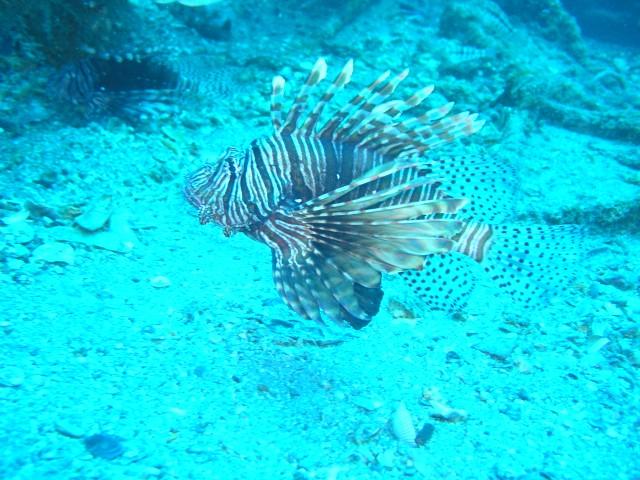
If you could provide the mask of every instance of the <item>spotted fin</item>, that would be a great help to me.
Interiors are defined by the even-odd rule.
[[[512,214],[513,206],[517,197],[518,185],[515,174],[511,166],[500,160],[498,154],[480,154],[476,155],[441,156],[427,161],[425,168],[432,175],[442,179],[441,189],[451,196],[469,199],[468,203],[458,212],[458,217],[488,224],[493,224],[506,221]]]
[[[583,250],[584,232],[581,227],[574,225],[558,225],[554,226],[542,225],[498,225],[491,227],[493,232],[493,244],[488,252],[487,261],[481,265],[491,281],[515,300],[527,306],[537,304],[539,301],[562,292],[570,288],[571,282],[576,273],[579,259]]]
[[[478,265],[464,255],[453,252],[452,253],[432,255],[425,259],[424,269],[417,271],[409,271],[401,272],[400,275],[407,284],[428,307],[429,309],[454,313],[464,311],[473,292],[478,282],[480,270]]]
[[[541,225],[532,226],[467,224],[455,238],[456,242],[453,253],[427,256],[423,270],[401,272],[401,276],[432,310],[442,310],[452,313],[464,311],[478,281],[482,279],[488,280],[489,285],[504,293],[508,299],[517,302],[523,306],[536,306],[570,287],[582,247],[583,233],[579,226],[567,225],[553,226]]]

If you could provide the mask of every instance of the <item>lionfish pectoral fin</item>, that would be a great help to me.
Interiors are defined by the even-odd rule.
[[[408,269],[421,269],[425,255],[448,252],[455,246],[452,237],[462,229],[464,223],[452,218],[434,218],[445,214],[450,217],[466,204],[464,199],[445,198],[437,194],[437,190],[429,187],[439,184],[434,178],[418,176],[419,164],[395,162],[373,169],[350,183],[304,203],[294,214],[295,218],[306,225],[314,244],[348,253],[380,272],[394,273]],[[402,172],[409,168],[416,175],[407,175]]]
[[[555,226],[539,225],[487,225],[475,223],[469,223],[454,237],[455,243],[452,254],[430,256],[426,258],[424,270],[418,272],[404,271],[402,275],[409,285],[432,310],[443,310],[449,313],[461,312],[465,310],[476,285],[483,276],[489,280],[488,285],[505,294],[506,298],[523,306],[539,306],[556,293],[568,288],[577,269],[577,261],[583,249],[584,232],[576,225],[559,225]]]
[[[438,180],[420,174],[420,165],[396,162],[372,170],[349,184],[304,203],[293,211],[279,211],[266,223],[263,238],[274,250],[274,277],[278,290],[286,303],[303,317],[322,321],[322,312],[335,321],[345,321],[357,329],[366,325],[379,310],[382,297],[381,274],[423,269],[426,256],[449,252],[455,248],[456,243],[453,239],[466,225],[452,216],[465,204],[465,200],[445,197],[437,191]]]
[[[287,303],[305,318],[321,320],[320,310],[333,320],[345,321],[355,328],[365,326],[379,310],[382,298],[381,279],[382,274],[422,269],[426,256],[452,251],[456,244],[452,238],[463,229],[464,223],[452,218],[439,218],[440,213],[452,216],[465,202],[461,199],[432,197],[432,189],[425,189],[424,177],[402,177],[404,181],[395,181],[391,169],[387,166],[334,191],[302,204],[299,209],[280,217],[271,228],[278,230],[282,245],[287,245],[288,253],[279,252],[274,255],[274,277],[279,291]],[[374,192],[371,188],[356,189],[378,180],[388,174],[391,178],[386,187]]]
[[[346,323],[355,328],[361,328],[370,322],[379,309],[382,297],[381,280],[380,272],[356,256],[331,243],[324,245],[317,240],[310,226],[289,211],[278,210],[254,234],[271,247],[273,254],[273,275],[276,288],[286,304],[302,317],[324,324],[325,317],[339,323]]]
[[[326,252],[321,249],[311,248],[295,257],[284,258],[280,251],[275,251],[273,257],[273,273],[276,287],[286,304],[304,318],[324,323],[323,314],[332,320],[339,323],[345,322],[358,330],[368,324],[379,309],[382,298],[381,279],[380,273],[362,263],[357,259],[346,254]]]

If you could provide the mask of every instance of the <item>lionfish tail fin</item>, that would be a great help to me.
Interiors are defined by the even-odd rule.
[[[582,245],[584,234],[580,227],[573,225],[548,226],[544,225],[523,226],[513,225],[490,225],[468,222],[454,238],[455,244],[451,254],[430,256],[426,258],[424,270],[417,272],[403,272],[402,276],[431,309],[454,313],[464,311],[477,282],[483,275],[488,277],[491,285],[495,286],[511,300],[523,306],[538,306],[545,303],[552,296],[569,288],[576,271],[577,262],[583,249]]]
[[[512,299],[526,306],[533,306],[569,289],[578,269],[578,262],[584,250],[585,231],[582,227],[575,225],[492,225],[492,244],[488,251],[486,259],[480,264],[492,281]]]

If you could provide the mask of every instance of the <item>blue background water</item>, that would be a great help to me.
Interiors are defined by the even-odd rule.
[[[366,0],[324,1],[219,1],[207,6],[161,5],[149,0],[0,2],[0,302],[0,479],[375,479],[406,478],[497,479],[640,479],[639,350],[640,101],[639,10],[637,2],[509,0],[463,2]],[[370,326],[359,332],[323,331],[299,319],[282,304],[272,284],[269,249],[238,235],[228,240],[214,226],[201,227],[182,197],[183,174],[207,161],[214,161],[228,145],[240,145],[269,131],[268,97],[272,75],[282,74],[296,90],[319,55],[327,59],[332,77],[349,57],[357,60],[352,92],[386,69],[412,71],[398,93],[399,99],[425,84],[436,83],[433,106],[455,99],[456,111],[477,110],[488,124],[456,150],[487,152],[513,169],[518,183],[516,199],[503,206],[515,223],[582,223],[589,231],[574,280],[551,302],[526,311],[482,284],[463,316],[431,312],[396,278],[386,278],[383,309]],[[415,430],[429,424],[434,434],[420,447],[399,440],[399,402],[408,410]]]

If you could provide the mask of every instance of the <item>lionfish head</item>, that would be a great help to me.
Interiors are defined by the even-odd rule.
[[[187,175],[185,180],[184,195],[188,202],[198,210],[198,216],[201,224],[214,222],[226,228],[234,228],[228,216],[229,203],[230,199],[227,194],[239,177],[239,169],[241,154],[237,149],[230,146],[215,164],[206,164]]]

